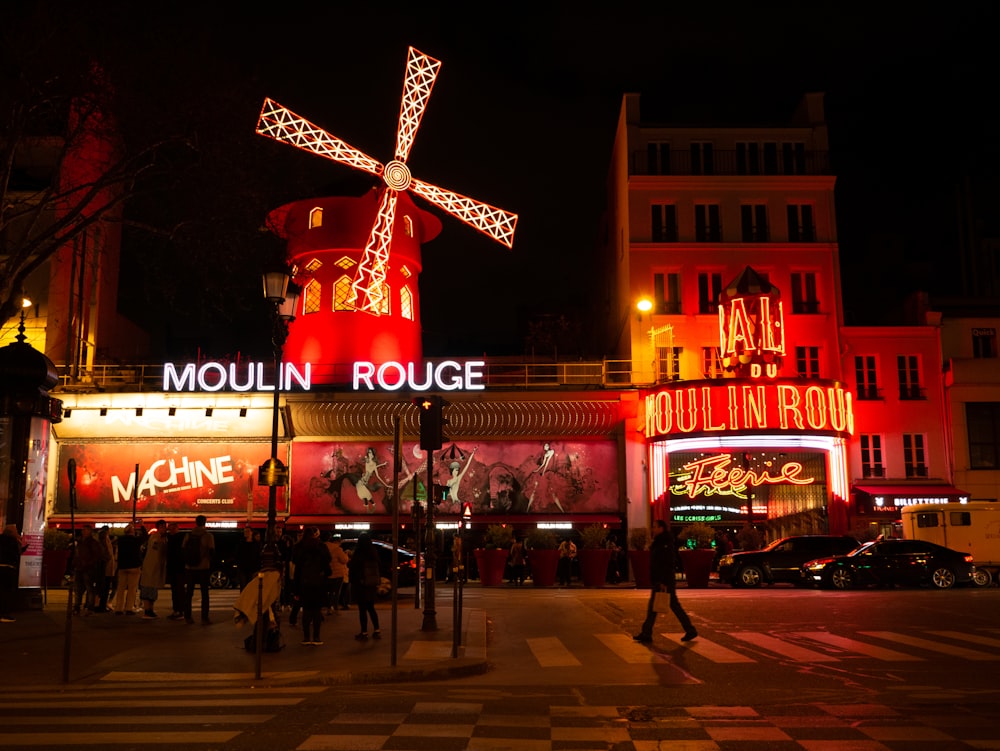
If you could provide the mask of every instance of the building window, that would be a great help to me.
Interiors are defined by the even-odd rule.
[[[966,416],[969,450],[969,464],[971,469],[980,469],[995,470],[1000,468],[1000,402],[968,402],[966,406]]]
[[[678,242],[678,235],[676,208],[675,204],[652,204],[651,208],[652,230],[652,242]]]
[[[676,380],[680,379],[680,358],[683,348],[679,347],[657,347],[656,348],[656,362],[657,382]]]
[[[412,218],[408,215],[404,215],[403,220],[403,225],[404,233],[406,237],[410,238],[414,237],[414,229],[413,222]]]
[[[760,152],[759,145],[754,142],[736,142],[736,170],[738,175],[755,175],[760,174]]]
[[[857,388],[857,398],[860,400],[871,400],[880,398],[877,378],[876,357],[871,355],[865,356],[855,356],[855,372]]]
[[[862,434],[860,438],[862,471],[863,477],[885,477],[885,470],[883,462],[882,443],[882,436],[873,434]]]
[[[766,205],[762,204],[743,204],[741,208],[742,242],[767,242],[769,238]]]
[[[724,371],[719,354],[719,347],[703,347],[703,377],[707,379],[723,378]]]
[[[323,209],[319,207],[312,208],[309,213],[308,225],[310,229],[322,227],[323,221]]]
[[[670,314],[675,315],[681,313],[680,275],[676,273],[654,274],[654,290],[655,306],[654,310],[656,314]]]
[[[782,144],[782,165],[784,174],[792,174],[801,175],[806,173],[805,142],[787,142]]]
[[[719,204],[695,204],[696,242],[721,242],[721,214]]]
[[[413,321],[415,317],[412,292],[408,286],[401,287],[400,300],[400,314],[402,318]]]
[[[391,311],[390,299],[391,297],[391,287],[387,284],[383,284],[381,288],[382,296],[379,306],[380,315],[390,315]]]
[[[914,355],[897,355],[897,366],[899,382],[899,399],[904,400],[917,400],[926,398],[924,391],[921,387],[920,380],[919,358]]]
[[[306,272],[313,274],[323,265],[319,259],[315,258],[311,258],[303,267]]]
[[[333,307],[334,311],[349,311],[355,309],[351,302],[352,294],[350,277],[343,275],[334,283],[334,296]]]
[[[813,219],[813,207],[809,204],[787,204],[788,234],[789,242],[815,242],[815,229]]]
[[[306,315],[319,312],[321,308],[321,284],[314,279],[307,282],[304,286],[302,296],[303,314]]]
[[[703,142],[696,142],[690,144],[691,166],[691,174],[696,175],[709,175],[714,174],[714,166],[713,147],[711,143]]]
[[[996,328],[972,328],[973,357],[978,359],[997,358],[998,354],[996,332]]]
[[[928,470],[925,458],[924,436],[920,434],[903,434],[903,446],[905,473],[906,478],[924,478],[928,476]]]
[[[655,142],[647,144],[647,166],[648,170],[647,174],[654,175],[670,175],[670,143]]]
[[[793,313],[810,314],[819,313],[819,303],[817,295],[817,283],[816,274],[811,272],[793,272],[791,276],[792,294],[792,305]]]
[[[699,314],[717,314],[720,295],[722,287],[722,280],[721,273],[698,273],[698,279],[699,301]]]
[[[796,356],[796,366],[798,376],[806,378],[819,378],[819,348],[814,346],[798,346],[795,348]]]

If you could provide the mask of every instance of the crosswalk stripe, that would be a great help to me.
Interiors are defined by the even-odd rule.
[[[134,732],[113,733],[105,731],[90,732],[6,733],[0,735],[0,747],[55,746],[66,748],[73,746],[82,746],[127,744],[143,747],[161,744],[220,744],[227,743],[239,735],[241,731],[186,731],[166,732],[145,729]]]
[[[684,633],[663,633],[662,636],[679,645],[684,645],[691,651],[713,662],[723,664],[754,663],[755,659],[742,654],[711,641],[700,637],[690,642],[684,642],[680,640]]]
[[[1000,648],[1000,639],[962,632],[954,631],[929,631],[928,633],[935,635],[962,641],[966,641],[987,646]]]
[[[1000,660],[1000,656],[966,648],[950,645],[895,632],[878,631],[859,632],[863,635],[906,644],[930,651],[938,652],[956,657],[980,661],[991,661]]]
[[[838,658],[803,648],[772,636],[754,632],[735,632],[730,635],[736,638],[775,653],[794,660],[804,662],[837,662]]]
[[[136,725],[149,726],[169,724],[194,724],[198,725],[225,724],[258,724],[270,721],[277,715],[270,714],[226,715],[186,714],[180,715],[148,715],[144,716],[134,715],[120,716],[88,715],[66,716],[30,716],[4,717],[5,727],[18,726],[49,725]]]
[[[528,638],[527,643],[540,667],[572,667],[582,665],[563,644],[558,637],[546,637],[544,638]]]
[[[622,660],[629,664],[650,664],[656,662],[661,662],[661,658],[645,646],[636,642],[630,637],[624,634],[596,634],[595,636]]]
[[[154,699],[134,698],[127,702],[129,709],[144,707],[218,707],[221,700],[217,697],[203,700],[165,699]],[[44,706],[56,709],[108,708],[122,708],[122,700],[84,699],[66,699],[59,698],[44,702]],[[227,697],[223,700],[226,707],[291,706],[301,702],[304,698],[259,697],[251,698]],[[5,701],[0,706],[1,710],[30,708],[41,706],[41,702]]]
[[[903,653],[893,650],[824,632],[795,632],[794,635],[840,648],[853,653],[857,653],[881,660],[888,661],[923,661],[920,657]]]

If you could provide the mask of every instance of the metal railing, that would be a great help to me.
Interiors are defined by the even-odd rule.
[[[668,159],[664,160],[662,154],[651,160],[647,150],[636,150],[631,154],[629,175],[670,175],[674,176],[713,175],[777,176],[802,175],[821,175],[832,174],[828,151],[806,151],[787,155],[780,149],[774,158],[759,155],[755,160],[735,150],[712,150],[710,155],[701,152],[693,156],[689,150],[671,149]]]

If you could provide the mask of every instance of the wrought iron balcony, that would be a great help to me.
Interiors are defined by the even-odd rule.
[[[712,150],[708,156],[703,151],[693,155],[688,151],[678,149],[669,151],[669,158],[664,158],[661,151],[651,158],[647,150],[635,150],[630,156],[629,175],[662,175],[681,176],[708,175],[731,176],[736,175],[759,176],[832,175],[828,151],[809,151],[786,154],[779,149],[778,153],[772,158],[761,155],[754,161],[735,150]]]

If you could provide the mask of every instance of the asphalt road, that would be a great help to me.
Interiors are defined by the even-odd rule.
[[[439,682],[378,685],[249,688],[239,685],[123,686],[108,682],[56,692],[20,691],[9,684],[0,695],[0,748],[70,748],[102,744],[118,749],[407,749],[535,749],[592,748],[645,751],[669,740],[671,749],[858,751],[970,749],[1000,749],[1000,589],[912,590],[829,592],[777,587],[760,590],[678,590],[701,636],[687,645],[677,641],[681,631],[672,617],[660,615],[652,648],[636,645],[631,638],[644,614],[646,593],[627,589],[466,589],[466,605],[488,612],[490,669],[484,674]]]

